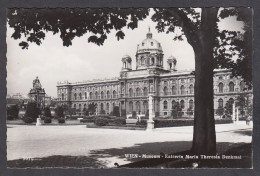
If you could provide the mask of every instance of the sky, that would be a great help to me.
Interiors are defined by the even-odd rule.
[[[119,77],[119,73],[122,67],[121,57],[127,54],[132,57],[132,68],[135,69],[135,57],[137,46],[140,43],[145,39],[149,26],[150,28],[154,39],[161,43],[164,55],[164,68],[167,69],[167,57],[174,56],[177,60],[177,70],[194,70],[195,63],[194,58],[194,53],[192,47],[188,44],[186,40],[182,41],[173,41],[175,34],[158,33],[155,27],[156,24],[149,18],[148,18],[138,23],[138,28],[133,30],[124,28],[125,38],[118,41],[115,35],[115,31],[111,32],[102,47],[92,43],[88,43],[88,36],[87,34],[79,38],[74,38],[70,47],[64,47],[58,34],[47,33],[45,38],[40,46],[33,43],[30,43],[28,50],[23,50],[19,45],[20,40],[15,40],[11,37],[13,30],[7,26],[7,94],[10,95],[20,93],[26,96],[32,87],[32,81],[38,76],[45,91],[50,96],[57,97],[57,90],[56,86],[58,81],[81,82],[85,80],[100,79],[106,78]],[[234,16],[220,22],[219,29],[242,30],[243,24],[242,22],[237,22]]]

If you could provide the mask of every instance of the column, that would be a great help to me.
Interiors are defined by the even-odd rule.
[[[236,118],[235,104],[235,103],[234,101],[232,108],[232,121],[235,122]]]
[[[147,129],[145,130],[149,131],[153,131],[151,130],[154,129],[154,123],[153,119],[154,115],[154,108],[153,103],[154,105],[153,99],[153,95],[151,94],[149,94],[149,99],[148,97],[149,101],[148,103],[149,111],[149,118],[147,122]]]

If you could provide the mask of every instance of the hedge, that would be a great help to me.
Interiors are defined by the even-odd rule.
[[[32,123],[33,121],[33,119],[29,117],[26,117],[23,119],[25,123]]]
[[[83,123],[89,123],[94,122],[94,119],[81,119],[80,122]]]
[[[65,123],[65,118],[58,118],[58,123]]]
[[[95,119],[94,123],[99,126],[104,126],[108,125],[108,119],[100,117],[99,118],[95,118]]]
[[[47,117],[44,119],[44,123],[51,123],[52,119],[51,121],[51,118]]]
[[[154,127],[156,128],[169,127],[186,126],[193,126],[194,124],[194,120],[192,119],[154,119]],[[215,119],[215,124],[223,124],[232,123],[232,119]]]

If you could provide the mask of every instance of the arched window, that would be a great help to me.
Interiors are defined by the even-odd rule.
[[[176,95],[177,93],[177,89],[174,85],[172,88],[172,95]]]
[[[129,97],[133,97],[133,89],[131,87],[129,90]]]
[[[224,87],[223,83],[219,83],[219,93],[223,93],[223,87]]]
[[[74,104],[74,109],[76,109],[76,104]]]
[[[140,102],[138,100],[136,103],[136,112],[139,113],[140,113]]]
[[[93,99],[93,93],[91,91],[89,94],[89,98],[92,99]]]
[[[181,100],[180,103],[181,108],[184,109],[185,108],[185,104],[184,100]]]
[[[116,98],[116,91],[114,89],[113,94],[113,98]]]
[[[241,93],[243,91],[245,91],[245,83],[246,82],[242,81],[240,83],[240,89]]]
[[[87,99],[87,93],[85,91],[84,95],[85,93],[85,99]]]
[[[98,92],[95,92],[95,99],[98,99]]]
[[[234,92],[234,84],[235,83],[231,82],[229,84],[229,92]]]
[[[133,102],[129,102],[129,112],[132,112],[133,110]]]
[[[143,90],[144,96],[148,96],[148,90],[145,86]]]
[[[141,57],[141,65],[144,65],[144,59],[145,58]]]
[[[123,67],[126,68],[126,62],[123,62]]]
[[[103,103],[99,104],[101,105],[100,108],[101,106],[101,111],[105,110],[104,109],[104,107]]]
[[[148,109],[148,102],[146,101],[144,101],[143,104],[144,113],[146,113]]]
[[[168,95],[168,88],[165,86],[163,90],[163,95]]]
[[[105,92],[101,91],[101,99],[104,99],[104,93]]]
[[[223,99],[220,98],[218,101],[218,107],[222,108],[223,106]]]
[[[109,103],[107,103],[106,106],[106,111],[109,112]]]
[[[163,103],[163,109],[168,109],[168,102],[165,100]]]
[[[62,92],[61,99],[64,100],[64,94]]]
[[[151,65],[154,65],[154,62],[155,60],[153,56],[151,59]]]
[[[185,87],[182,85],[180,89],[181,89],[181,95],[184,95],[185,93]]]
[[[189,103],[189,108],[192,109],[193,109],[193,100],[190,100]]]
[[[178,103],[174,100],[172,100],[172,109],[175,109],[175,107],[177,104]]]
[[[79,111],[82,111],[81,104],[79,104]]]
[[[84,110],[88,109],[87,108],[87,105],[85,103],[84,105]]]
[[[137,88],[136,91],[136,96],[140,96],[141,95],[141,91],[140,88]]]
[[[231,98],[227,101],[232,105],[233,105],[234,101],[234,100],[235,99]]]
[[[74,96],[74,100],[77,100],[77,94],[75,92]]]
[[[189,93],[192,94],[194,93],[194,90],[193,85],[190,85],[189,88]]]
[[[79,93],[79,99],[82,100],[82,95],[83,94]]]
[[[110,91],[107,91],[107,99],[111,98],[110,97]]]

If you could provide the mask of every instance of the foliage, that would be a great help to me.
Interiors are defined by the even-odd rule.
[[[216,114],[221,117],[224,113],[224,108],[222,107],[218,107],[217,111],[216,109]]]
[[[100,112],[101,115],[105,115],[106,114],[105,110],[102,109]]]
[[[119,117],[120,115],[119,106],[114,106],[113,109],[112,115],[115,116]]]
[[[83,113],[85,116],[89,116],[89,110],[88,112],[87,108],[83,108]]]
[[[51,112],[49,107],[45,107],[44,112],[44,116],[49,117],[51,117]]]
[[[59,119],[58,117],[58,123],[65,123],[65,118],[60,117]]]
[[[173,118],[181,118],[182,116],[182,110],[181,106],[179,102],[177,102],[172,106],[172,110],[171,115]]]
[[[188,108],[186,113],[188,114],[186,115],[192,116],[193,114],[193,109],[190,107]]]
[[[83,123],[90,123],[94,122],[94,119],[81,119],[80,122]]]
[[[88,41],[102,46],[108,35],[112,30],[117,30],[116,36],[118,40],[123,39],[125,35],[121,28],[126,27],[133,29],[138,27],[138,21],[147,17],[149,10],[147,9],[135,9],[129,8],[125,9],[115,8],[99,8],[101,9],[93,8],[82,8],[68,9],[70,8],[40,9],[35,8],[29,9],[14,9],[8,9],[7,15],[9,26],[15,30],[11,37],[15,39],[20,39],[23,35],[28,41],[22,41],[18,44],[24,49],[28,49],[29,45],[28,42],[33,42],[40,45],[45,38],[45,32],[52,32],[54,35],[59,34],[63,42],[64,47],[72,45],[72,40],[76,37],[80,37],[85,34],[89,34]]]
[[[44,123],[51,123],[52,121],[50,117],[46,117],[44,120]]]
[[[94,122],[96,125],[101,126],[106,126],[108,123],[108,119],[106,118],[101,118],[103,117],[99,118],[101,117],[97,118],[96,118]]]
[[[132,118],[135,119],[137,118],[137,114],[136,111],[132,111]]]
[[[65,114],[71,116],[76,114],[76,110],[74,108],[70,108],[72,107],[66,104],[63,104],[62,106],[64,113]]]
[[[18,105],[12,105],[8,107],[7,108],[7,119],[10,120],[17,119],[18,117],[19,112],[19,108]]]
[[[62,106],[57,106],[55,110],[56,116],[59,117],[59,118],[64,117],[64,110]]]
[[[23,119],[25,123],[32,123],[33,121],[34,120],[30,117],[24,117],[24,119]]]
[[[89,115],[91,115],[95,114],[97,106],[98,105],[94,103],[91,103],[88,105],[88,109],[87,109],[89,113]]]
[[[117,118],[112,119],[109,123],[110,125],[121,126],[126,124],[126,119],[124,118],[119,117]]]
[[[121,110],[121,115],[122,117],[126,117],[126,110],[124,109]]]
[[[32,120],[35,122],[38,117],[40,114],[40,110],[37,106],[36,102],[28,102],[26,110],[25,117],[29,117],[33,119]]]
[[[136,125],[141,125],[146,126],[147,124],[147,120],[143,119],[142,119],[138,121],[137,121]]]
[[[228,100],[224,108],[224,114],[228,116],[229,118],[233,113],[233,102],[229,101]]]

